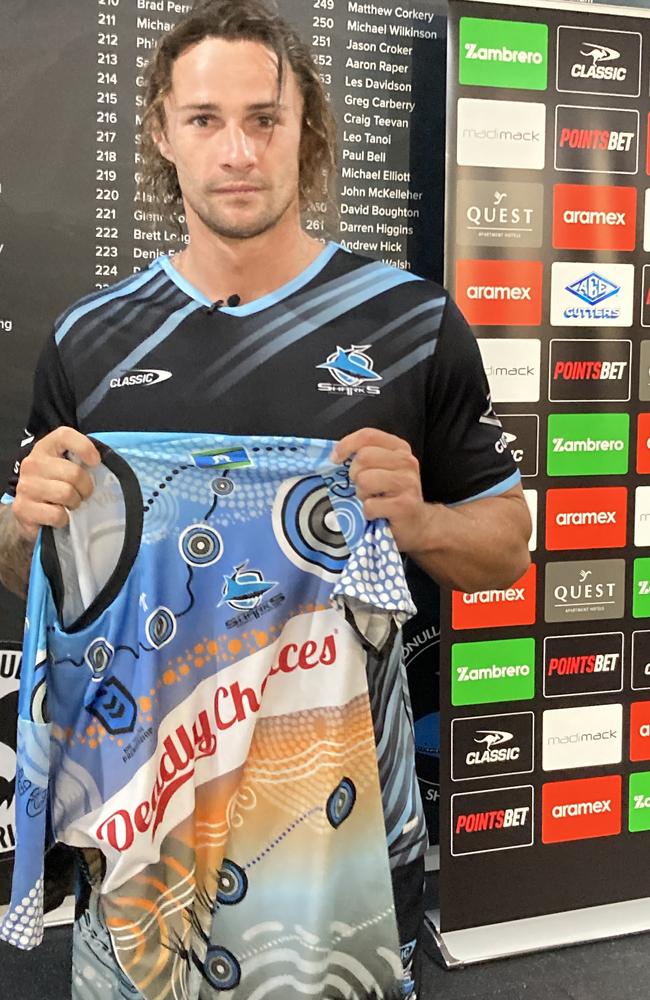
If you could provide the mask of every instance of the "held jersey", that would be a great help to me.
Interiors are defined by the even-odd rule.
[[[398,997],[402,970],[387,850],[397,840],[416,845],[423,835],[422,809],[412,788],[413,744],[398,629],[414,610],[393,536],[383,522],[366,522],[346,466],[330,463],[332,442],[314,439],[147,433],[96,435],[103,463],[94,471],[95,489],[64,530],[44,530],[36,550],[30,583],[20,698],[16,803],[18,846],[11,907],[0,925],[0,938],[26,949],[38,943],[42,933],[43,847],[52,838],[83,849],[95,876],[115,960],[145,998],[206,998],[228,990],[235,997]],[[385,726],[378,745],[370,703],[380,699]]]

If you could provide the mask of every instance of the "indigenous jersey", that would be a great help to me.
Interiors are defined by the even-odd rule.
[[[148,433],[105,433],[94,437],[102,456],[91,498],[72,514],[68,529],[44,529],[33,560],[22,671],[16,792],[18,847],[11,908],[0,924],[0,938],[24,948],[38,944],[42,933],[43,848],[50,838],[82,849],[94,879],[114,959],[123,976],[146,998],[209,998],[227,990],[235,997],[391,998],[401,996],[402,967],[386,842],[402,842],[403,853],[423,838],[421,810],[412,789],[413,741],[398,637],[401,624],[414,612],[399,553],[385,523],[365,521],[347,466],[330,463],[331,441],[298,438]],[[389,720],[378,757],[371,705],[376,700]]]

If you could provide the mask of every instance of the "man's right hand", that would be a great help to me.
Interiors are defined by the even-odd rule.
[[[30,453],[22,462],[12,512],[18,527],[24,538],[33,543],[41,526],[64,527],[68,522],[68,510],[75,510],[93,492],[93,480],[87,470],[64,456],[71,452],[87,466],[94,466],[100,463],[99,452],[89,438],[72,428],[60,427],[38,441]]]

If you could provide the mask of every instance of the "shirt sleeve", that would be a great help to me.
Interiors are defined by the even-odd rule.
[[[489,387],[478,345],[471,329],[453,301],[448,299],[441,325],[429,377],[424,449],[421,467],[424,499],[430,502],[440,502],[450,505],[505,493],[520,481],[520,474],[508,448],[502,426],[492,407]]]
[[[10,473],[6,492],[2,498],[2,503],[10,503],[14,499],[22,461],[31,451],[36,442],[60,426],[70,426],[76,428],[77,424],[75,399],[62,365],[60,356],[53,334],[47,340],[39,358],[35,372],[32,401],[29,419],[21,438]]]

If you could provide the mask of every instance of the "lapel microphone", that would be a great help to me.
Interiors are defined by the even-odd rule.
[[[228,297],[227,300],[219,299],[211,305],[203,308],[206,314],[211,315],[216,311],[220,309],[225,305],[230,308],[236,308],[241,302],[241,297],[237,294],[233,294]]]

